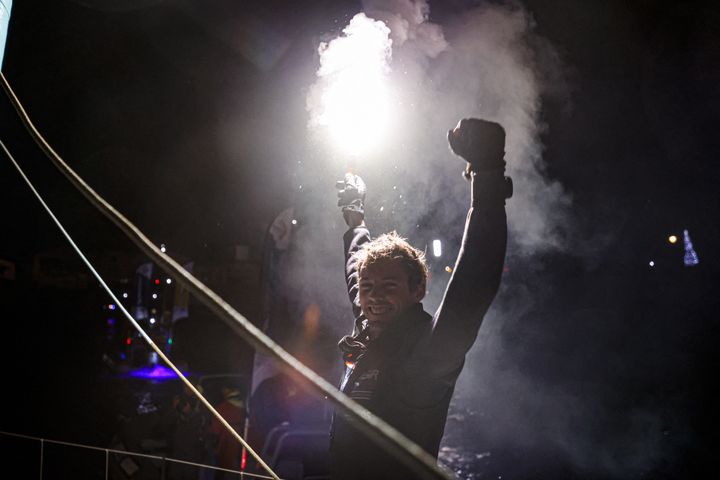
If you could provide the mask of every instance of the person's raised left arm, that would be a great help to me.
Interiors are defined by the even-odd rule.
[[[512,183],[504,174],[504,130],[496,123],[475,119],[463,119],[457,128],[449,132],[448,139],[452,150],[468,162],[468,168],[465,173],[471,184],[471,204],[467,217],[460,250],[451,278],[440,306],[435,314],[432,334],[426,351],[430,356],[431,374],[442,375],[455,371],[462,366],[465,355],[475,341],[481,324],[499,288],[505,257],[507,238],[507,225],[504,201],[512,195]]]

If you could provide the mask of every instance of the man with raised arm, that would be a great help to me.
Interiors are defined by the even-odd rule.
[[[386,421],[433,456],[437,456],[455,383],[463,367],[466,354],[473,344],[483,319],[499,288],[506,248],[507,232],[505,202],[512,194],[512,183],[504,174],[505,131],[499,124],[473,118],[461,120],[456,128],[448,132],[448,141],[452,151],[468,163],[464,173],[471,186],[471,201],[459,254],[442,301],[434,317],[425,312],[421,302],[426,292],[427,268],[423,253],[393,232],[372,240],[364,221],[365,184],[358,176],[349,174],[339,183],[339,205],[349,229],[344,236],[346,259],[346,281],[355,319],[353,334],[343,337],[339,344],[347,367],[340,388],[347,395]],[[331,433],[331,467],[333,480],[372,479],[410,479],[415,477],[412,471],[384,452],[356,428],[345,415],[335,414]]]

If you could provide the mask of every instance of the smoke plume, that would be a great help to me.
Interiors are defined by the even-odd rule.
[[[366,175],[373,179],[373,167],[391,157],[394,169],[403,172],[402,190],[406,192],[423,191],[424,204],[404,208],[400,222],[412,227],[434,207],[442,211],[438,216],[453,224],[463,215],[467,199],[467,187],[457,180],[462,164],[449,151],[443,134],[461,118],[474,116],[496,121],[503,125],[507,134],[506,156],[508,173],[516,184],[516,194],[508,206],[510,236],[518,249],[515,253],[529,253],[563,247],[570,200],[560,184],[547,178],[542,157],[541,135],[545,127],[540,123],[541,96],[546,93],[543,83],[544,78],[562,79],[556,54],[549,43],[533,33],[533,20],[527,12],[518,6],[504,7],[481,7],[457,16],[442,27],[429,21],[429,8],[427,2],[406,0],[388,1],[371,0],[364,2],[364,12],[369,18],[381,21],[390,28],[392,55],[390,81],[394,88],[397,107],[393,137],[386,147],[384,159],[367,162]],[[323,72],[334,49],[325,47],[320,53],[319,81],[309,90],[308,107],[312,119],[317,117],[319,91],[327,87]]]
[[[449,151],[444,134],[463,117],[476,117],[499,122],[506,130],[507,173],[515,183],[515,194],[507,203],[511,259],[528,264],[539,255],[566,251],[572,232],[571,199],[560,183],[547,176],[541,137],[548,127],[541,120],[543,98],[567,94],[561,61],[551,43],[536,33],[533,17],[516,2],[480,6],[446,18],[441,25],[431,22],[428,2],[417,0],[365,0],[364,14],[389,26],[393,49],[388,80],[394,87],[396,107],[392,137],[381,156],[369,156],[357,162],[356,171],[365,178],[369,188],[366,216],[370,225],[393,228],[416,242],[423,228],[450,244],[458,242],[469,199],[468,187],[459,174],[465,165]],[[536,341],[516,342],[519,322],[532,316],[540,302],[552,303],[554,291],[547,285],[537,290],[538,271],[529,271],[525,279],[505,278],[503,289],[485,323],[460,379],[446,432],[445,447],[456,452],[454,442],[481,449],[504,445],[511,449],[533,448],[545,443],[546,451],[559,452],[579,471],[637,472],[658,460],[661,428],[655,411],[630,411],[616,416],[612,411],[612,389],[598,386],[590,400],[575,388],[583,379],[568,377],[568,385],[543,380],[545,372],[532,378],[525,358],[543,350],[548,339],[542,325],[523,325],[524,333]],[[425,305],[428,311],[437,306],[447,279],[437,268]],[[615,421],[612,427],[586,432],[577,425],[592,418]],[[317,235],[305,239],[317,254],[320,244],[339,249],[339,240]],[[460,411],[478,418],[453,422]],[[314,278],[320,283],[327,282],[329,277],[316,270]],[[482,434],[463,432],[466,426],[484,429]],[[561,363],[552,353],[543,352],[551,364]],[[317,96],[323,78],[309,90]],[[309,114],[314,116],[315,103],[308,101]],[[477,451],[475,457],[486,459],[487,454]],[[597,319],[582,318],[585,325]],[[557,349],[568,347],[558,340]],[[342,164],[334,166],[341,173]]]

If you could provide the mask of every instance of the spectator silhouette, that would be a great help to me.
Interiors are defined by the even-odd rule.
[[[168,456],[175,459],[198,463],[206,463],[205,437],[207,425],[207,420],[200,408],[198,399],[187,386],[183,386],[182,392],[174,397],[171,403],[162,414],[162,423],[165,427],[168,449]],[[196,480],[200,477],[198,467],[172,462],[167,463],[168,480]]]
[[[213,417],[210,424],[209,432],[212,437],[212,443],[217,466],[222,468],[238,470],[241,466],[242,445],[217,418]],[[246,416],[245,402],[241,390],[226,385],[223,389],[223,401],[216,406],[218,412],[239,434],[243,436]],[[216,479],[231,478],[234,474],[218,471],[215,476]]]

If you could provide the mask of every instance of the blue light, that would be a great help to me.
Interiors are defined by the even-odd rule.
[[[156,365],[151,367],[145,367],[134,370],[129,372],[128,376],[135,378],[141,378],[150,379],[163,380],[177,377],[174,371],[168,368],[161,365]]]
[[[688,230],[684,230],[683,234],[685,251],[684,260],[684,266],[694,266],[699,264],[699,258],[693,247],[692,241],[691,241]]]
[[[0,66],[2,65],[3,57],[6,41],[8,30],[10,15],[12,4],[12,0],[0,0]]]
[[[117,307],[113,304],[109,304],[108,307],[109,310],[115,310],[116,308]]]
[[[115,325],[116,321],[115,318],[109,318],[107,319],[107,323],[110,327],[111,326]]]

